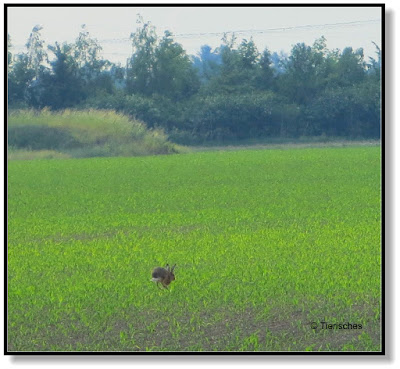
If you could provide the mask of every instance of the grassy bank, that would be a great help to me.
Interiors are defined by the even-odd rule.
[[[175,153],[180,151],[179,146],[169,142],[167,136],[160,130],[155,129],[150,130],[141,122],[129,119],[128,117],[113,111],[101,110],[86,110],[82,111],[68,110],[58,113],[53,113],[47,110],[38,111],[28,110],[19,110],[10,113],[8,119],[8,133],[9,159],[66,158],[98,157],[105,156],[137,156]]]

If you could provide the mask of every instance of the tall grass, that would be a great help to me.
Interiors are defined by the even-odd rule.
[[[18,157],[15,152],[19,150],[27,151],[46,150],[54,150],[72,157],[111,156],[132,156],[175,153],[179,151],[178,146],[171,143],[164,132],[159,129],[149,130],[143,123],[111,110],[66,110],[55,113],[45,109],[40,111],[28,110],[21,110],[10,112],[8,119],[8,141],[9,147],[13,148],[14,157]]]

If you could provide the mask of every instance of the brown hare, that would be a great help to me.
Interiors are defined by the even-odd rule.
[[[168,286],[171,282],[175,280],[174,270],[176,266],[176,264],[171,268],[170,269],[169,264],[167,264],[165,268],[160,267],[156,267],[153,271],[152,273],[152,277],[151,281],[156,283],[159,288],[159,282],[164,288],[168,288]]]

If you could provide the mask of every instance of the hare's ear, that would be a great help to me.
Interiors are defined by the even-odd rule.
[[[166,264],[166,270],[169,271],[170,269],[169,264]]]
[[[171,272],[173,272],[176,266],[176,264],[174,264],[171,270]]]

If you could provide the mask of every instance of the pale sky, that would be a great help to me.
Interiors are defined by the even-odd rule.
[[[24,46],[33,27],[38,24],[43,25],[42,36],[48,45],[57,42],[72,42],[77,38],[82,24],[86,24],[91,36],[97,39],[103,48],[103,56],[113,62],[125,63],[132,51],[129,36],[136,28],[136,14],[140,13],[145,21],[149,21],[155,26],[159,37],[167,29],[173,32],[175,40],[183,45],[184,49],[190,54],[196,55],[200,50],[201,45],[207,44],[214,48],[221,44],[222,32],[235,31],[245,31],[237,34],[239,43],[243,38],[248,39],[252,36],[260,52],[266,47],[271,51],[283,51],[289,53],[292,46],[300,41],[310,45],[323,34],[326,38],[329,49],[342,48],[351,46],[355,49],[363,47],[366,57],[371,56],[375,57],[375,50],[372,40],[380,46],[381,34],[381,9],[377,7],[195,7],[101,7],[97,6],[87,7],[26,7],[8,8],[8,32],[12,38],[13,53],[25,50]],[[353,22],[349,24],[336,24]],[[209,33],[220,33],[215,35]]]

